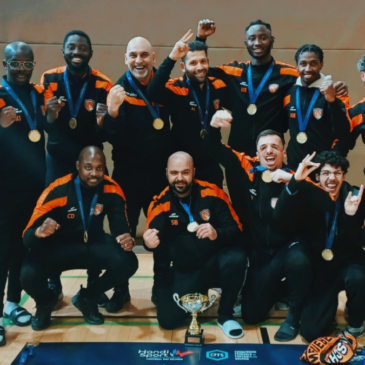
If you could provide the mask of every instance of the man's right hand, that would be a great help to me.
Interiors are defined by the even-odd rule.
[[[152,249],[156,248],[160,243],[160,241],[158,235],[159,231],[155,229],[148,229],[143,235],[144,243],[145,241],[146,246]]]
[[[1,127],[6,128],[10,126],[15,120],[16,122],[16,110],[14,107],[10,106],[3,108],[0,113],[0,123]]]
[[[176,61],[180,58],[182,58],[187,54],[189,50],[189,46],[187,44],[190,40],[192,38],[193,34],[192,30],[190,29],[175,45],[169,56],[172,60]]]
[[[56,233],[54,232],[60,228],[60,226],[57,222],[50,218],[47,218],[40,227],[38,227],[35,233],[36,237],[40,238],[44,238]]]
[[[320,166],[320,163],[316,163],[312,162],[312,160],[316,154],[316,152],[313,152],[312,156],[308,154],[299,165],[297,170],[295,174],[295,180],[297,181],[301,181],[308,177],[310,174],[312,172]]]
[[[62,97],[58,98],[55,96],[54,96],[48,100],[47,101],[46,106],[47,104],[47,119],[49,123],[53,123],[58,117],[58,115],[62,108]]]
[[[197,33],[198,37],[202,39],[205,39],[215,33],[216,28],[215,23],[213,20],[207,19],[202,19],[204,20],[200,20],[198,24]]]
[[[231,114],[226,110],[218,110],[213,116],[211,121],[210,123],[212,127],[217,128],[223,127],[224,128],[231,127],[231,123],[233,119]]]
[[[109,94],[108,113],[112,118],[116,118],[119,114],[119,108],[123,103],[127,95],[124,89],[121,85],[115,85],[110,89]]]

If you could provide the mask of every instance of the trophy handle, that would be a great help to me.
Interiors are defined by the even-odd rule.
[[[209,300],[209,304],[205,307],[204,308],[202,311],[201,309],[201,313],[205,311],[207,309],[211,307],[214,303],[217,297],[215,294],[212,294]]]
[[[175,293],[174,295],[173,293],[173,298],[174,300],[181,309],[183,309],[187,314],[188,312],[180,303],[180,299],[177,293]]]

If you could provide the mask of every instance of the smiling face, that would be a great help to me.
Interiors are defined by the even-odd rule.
[[[4,67],[6,71],[7,80],[13,83],[20,85],[24,85],[29,84],[33,71],[33,69],[29,70],[25,69],[24,65],[20,65],[19,69],[12,69],[11,65],[8,63],[16,61],[27,62],[25,61],[33,62],[34,60],[32,49],[23,47],[24,48],[17,48],[9,49],[7,52],[6,50],[5,59],[3,62]]]
[[[346,175],[339,166],[338,168],[328,164],[325,164],[322,168],[319,174],[316,174],[316,179],[319,183],[320,186],[330,193],[336,198],[338,198],[339,192],[343,182],[345,181]]]
[[[301,80],[303,86],[308,86],[320,78],[320,72],[323,66],[323,62],[320,61],[316,53],[312,52],[305,52],[300,54],[297,66]]]
[[[105,158],[104,154],[95,149],[91,149],[83,154],[82,160],[76,163],[80,181],[84,186],[89,188],[93,188],[100,184],[103,180],[105,172],[106,167]]]
[[[269,29],[268,29],[263,25],[253,25],[246,31],[246,35],[245,42],[248,51],[251,57],[257,60],[266,59],[271,57],[271,50],[273,46],[274,40]]]
[[[282,141],[280,137],[276,135],[267,135],[262,137],[258,140],[257,147],[257,157],[260,161],[260,165],[267,168],[268,170],[273,171],[281,168],[283,164],[283,160],[286,156],[286,152],[283,145]]]
[[[185,61],[181,63],[181,68],[191,82],[197,84],[204,84],[207,77],[207,74],[209,70],[209,60],[205,51],[203,50],[193,52],[189,51],[186,56]]]
[[[70,71],[78,72],[82,72],[86,71],[88,65],[93,53],[86,38],[82,36],[76,35],[70,35],[67,40],[64,46],[63,51],[63,55],[68,67]]]

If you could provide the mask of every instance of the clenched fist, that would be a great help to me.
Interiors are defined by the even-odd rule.
[[[320,91],[325,97],[328,102],[334,102],[336,98],[335,93],[334,86],[332,80],[327,80],[329,81],[325,81],[320,85],[319,89]]]
[[[120,244],[125,251],[130,251],[134,248],[135,242],[131,235],[128,233],[124,233],[126,234],[120,235],[117,238],[116,236],[116,241]]]
[[[10,126],[16,119],[16,110],[14,107],[10,106],[3,108],[0,113],[0,123],[1,127],[6,128]]]
[[[49,123],[53,123],[58,117],[58,115],[61,110],[63,105],[62,106],[63,101],[63,97],[58,98],[55,96],[54,96],[48,100],[47,101],[46,106],[47,104],[47,120]]]
[[[160,243],[160,241],[158,235],[159,231],[155,229],[148,229],[143,235],[144,243],[145,241],[146,246],[152,249],[156,248]]]
[[[212,127],[216,128],[225,127],[230,127],[233,119],[231,114],[226,110],[219,110],[214,114],[210,123]]]
[[[197,33],[198,37],[202,39],[205,39],[211,35],[215,33],[216,27],[214,21],[209,19],[202,19],[204,20],[200,20],[198,24]]]
[[[36,237],[40,238],[44,238],[56,233],[54,232],[60,228],[60,226],[57,222],[50,218],[47,218],[40,227],[38,227],[35,233]]]
[[[127,96],[125,91],[123,87],[120,85],[115,85],[110,89],[109,96],[108,112],[109,114],[112,118],[116,118],[118,116],[119,112],[119,108],[122,104]]]
[[[103,128],[104,124],[104,120],[105,116],[107,113],[108,109],[107,105],[101,103],[97,103],[96,112],[97,123],[100,128]]]

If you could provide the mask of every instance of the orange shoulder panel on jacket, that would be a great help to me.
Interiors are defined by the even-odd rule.
[[[298,73],[297,69],[290,68],[286,68],[282,67],[281,69],[280,67],[280,74],[283,75],[289,75],[297,77],[299,77],[299,73]]]
[[[96,80],[95,84],[95,88],[99,89],[103,89],[107,91],[108,93],[109,91],[112,87],[113,86],[111,82],[107,81],[104,81]]]
[[[290,103],[291,97],[292,96],[288,95],[285,97],[284,98],[283,106],[286,107],[286,105],[288,105]]]
[[[105,75],[99,71],[94,69],[92,69],[92,74],[101,78],[108,82],[112,85],[113,84],[110,78],[109,78]]]
[[[183,77],[178,77],[180,78],[172,78],[167,81],[167,83],[172,84],[176,82],[177,81],[182,81],[184,80]]]
[[[59,74],[64,72],[66,68],[66,66],[62,66],[57,68],[51,69],[47,71],[42,74],[40,84],[44,85],[44,79],[45,75],[54,74]]]
[[[146,104],[143,100],[135,98],[135,97],[126,96],[125,101],[127,101],[129,104],[141,106],[146,106]]]
[[[40,95],[41,94],[44,92],[44,87],[43,85],[33,84],[33,86],[37,91]]]
[[[241,163],[241,167],[244,169],[248,176],[251,181],[255,180],[254,179],[254,174],[249,171],[253,166],[252,163],[257,161],[257,159],[256,157],[252,158],[251,157],[246,155],[243,153],[238,152],[232,149],[230,146],[226,145],[225,144],[226,148],[229,148],[236,156],[240,162]]]
[[[5,101],[1,98],[0,99],[0,108],[2,108],[6,105]]]
[[[147,217],[147,228],[145,229],[148,229],[150,224],[155,217],[164,212],[168,212],[170,209],[170,203],[169,201],[162,204],[159,204],[152,209],[149,209],[149,211]]]
[[[123,198],[126,202],[126,199],[124,193],[120,187],[119,185],[104,185],[104,193],[113,193],[117,194]]]
[[[168,190],[169,192],[169,186],[167,186],[157,197],[157,195],[153,197],[153,201],[150,203],[147,214],[148,216],[149,212],[153,209],[155,203],[157,203],[157,201],[163,197],[167,192]]]
[[[357,126],[363,123],[364,122],[363,118],[363,114],[358,114],[358,115],[352,118],[351,121],[351,131]]]
[[[275,65],[276,64],[284,66],[297,70],[298,69],[294,66],[290,64],[284,63],[279,61],[275,61]]]
[[[229,75],[236,76],[240,77],[242,75],[242,71],[244,71],[240,68],[232,66],[231,66],[224,65],[216,67],[222,69],[225,73]]]
[[[169,89],[173,92],[178,95],[187,96],[189,92],[189,89],[184,87],[176,86],[171,83],[167,82],[165,85],[165,87]]]
[[[222,80],[209,77],[210,80],[211,78],[212,84],[215,88],[216,89],[223,88],[221,87],[226,87],[226,85]]]

